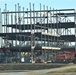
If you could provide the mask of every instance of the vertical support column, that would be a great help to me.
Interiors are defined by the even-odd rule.
[[[31,58],[32,64],[34,59],[33,58],[33,49],[34,51],[33,44],[32,40],[33,41],[32,39],[33,37],[32,30],[32,20],[31,16],[32,18],[31,7],[31,3],[29,4],[30,10],[30,19],[31,31],[31,42],[30,40],[31,44]]]
[[[11,21],[12,29],[11,30],[13,34],[13,14],[11,12]]]
[[[7,13],[5,15],[5,20],[6,30],[6,34],[7,32]],[[5,4],[5,12],[7,12],[7,8],[7,4]]]
[[[38,12],[36,12],[36,23],[38,23]],[[38,29],[35,31],[38,32]]]
[[[17,13],[15,13],[15,21],[16,27],[15,32],[17,32]],[[15,3],[15,12],[17,12],[17,7]]]
[[[5,13],[4,16],[4,22],[6,26],[5,27],[5,33],[7,33],[7,13]],[[6,34],[6,39],[4,39],[4,46],[6,47],[8,45],[7,42],[7,36]],[[7,61],[6,52],[4,50],[4,56],[6,63]],[[7,12],[7,4],[5,4],[5,10],[3,11]]]
[[[42,23],[41,12],[41,2],[40,4],[40,18],[41,30],[41,47],[42,47]],[[42,56],[43,56],[43,52],[42,48],[41,49]]]
[[[41,29],[41,33],[42,31],[42,23],[41,12],[41,2],[40,4],[40,19]],[[42,38],[41,37],[41,39],[42,39]]]
[[[1,8],[0,11],[0,33],[2,33],[2,17]],[[2,38],[0,36],[0,49],[2,45]]]
[[[48,19],[49,21],[48,16],[48,5],[47,7],[47,33],[49,33],[49,28]],[[47,47],[49,47],[49,36],[48,34],[47,43]]]
[[[16,14],[17,10],[17,7],[15,3],[15,12],[14,16],[15,14],[14,19],[14,23],[16,26],[14,32],[17,33],[17,12]],[[18,52],[15,52],[15,59],[18,59]],[[15,46],[17,46],[17,34],[16,36],[14,44],[15,42]],[[12,45],[14,45],[13,43]]]
[[[9,25],[9,12],[8,10],[7,19],[7,25]],[[8,27],[7,31],[9,34],[10,30],[9,32],[9,27]]]
[[[26,17],[27,15],[27,24],[28,26],[29,22],[32,20],[29,18],[30,14],[29,16],[30,13],[28,11],[28,7],[26,11],[27,11]],[[26,35],[24,36],[28,38],[28,39],[27,40],[29,41],[25,41],[29,43],[30,42],[31,44],[31,42],[30,38],[33,38],[31,37],[28,36],[28,37]],[[25,30],[24,28],[25,31],[29,32],[29,29],[28,31],[29,27],[27,26]],[[30,31],[31,31],[31,27],[30,26]],[[25,28],[25,26],[23,27]],[[29,20],[30,19],[30,21]]]
[[[5,14],[3,14],[4,19],[3,17],[4,22],[4,26],[5,24]],[[5,25],[3,28],[4,28],[3,33],[5,33]],[[5,8],[4,11],[5,13]]]
[[[33,44],[35,50],[35,8],[33,3],[33,19],[34,29],[33,40]],[[33,60],[35,57],[35,51],[33,51],[33,57],[34,55]]]
[[[11,12],[11,25],[12,25],[11,29],[11,33],[13,33],[13,14]],[[11,40],[12,44],[13,46],[13,40]]]
[[[35,34],[35,14],[34,3],[33,5],[33,18],[34,30],[33,30]],[[35,46],[35,35],[33,35],[33,46]]]
[[[28,18],[29,13],[28,13],[28,8],[27,8],[27,25],[29,23],[29,18]],[[28,26],[26,27],[26,30],[28,31]],[[25,27],[24,27],[25,28]],[[25,30],[25,29],[24,30]]]
[[[50,8],[50,23],[51,23],[50,28],[51,30],[50,29],[52,35],[52,16],[51,7]],[[51,46],[52,40],[52,36],[51,36],[50,40],[51,38],[50,42],[50,46]]]
[[[74,16],[75,28],[75,53],[76,51],[76,15]],[[74,13],[76,13],[76,9],[75,8]]]
[[[58,29],[59,27],[58,31],[58,33],[61,37],[62,34],[63,28],[59,28],[61,27],[61,16],[57,15],[59,16]],[[59,39],[60,40],[59,42],[59,46],[61,49],[64,45],[62,40],[61,42],[61,38],[60,36]],[[60,10],[59,13],[60,15]]]
[[[6,29],[5,33],[9,32],[8,31],[8,30],[7,27],[8,29],[7,25],[8,19],[7,21],[8,17],[7,19],[7,13],[5,13],[5,21]],[[8,45],[8,41],[7,43],[8,40],[7,39],[8,35],[6,35],[5,44],[6,48]],[[7,4],[5,4],[5,12],[7,12]]]
[[[34,33],[35,31],[35,14],[34,3],[33,6],[33,15],[34,27]]]
[[[46,18],[45,13],[45,5],[43,5],[44,11],[44,33],[46,30],[46,28],[45,25],[46,27],[45,22],[45,16]],[[44,36],[44,46],[46,46],[46,36]]]
[[[20,35],[21,29],[21,15],[20,10],[21,12],[21,7],[18,2],[18,10],[19,14],[18,12],[18,18],[19,30],[19,46],[21,46],[21,33]]]
[[[21,47],[20,43],[21,45],[21,35],[19,34],[18,37],[19,35],[19,62],[21,59],[21,50],[20,45]],[[20,18],[20,13],[18,13],[18,23],[19,27],[18,34],[19,32],[20,34],[20,29],[21,19],[20,20],[21,16]],[[21,8],[18,2],[18,12],[20,12],[20,8]]]
[[[56,10],[56,25],[57,27],[56,34],[59,35],[59,33],[58,30],[59,32],[58,26],[58,22],[59,24],[58,19],[57,8]],[[58,38],[60,37],[57,37],[56,41],[57,41],[56,45],[58,48]]]
[[[15,33],[17,33],[17,13],[15,13],[15,22],[16,26]],[[17,34],[16,36],[15,44],[17,47]],[[15,3],[15,12],[17,12],[17,7]]]
[[[23,21],[22,22],[24,26],[23,25],[24,29],[24,33],[25,31],[25,22],[24,17],[25,15],[24,10],[24,6],[23,9]],[[25,43],[25,35],[23,35],[24,41],[24,45]]]
[[[55,45],[55,35],[53,38],[53,45]],[[53,34],[55,34],[55,24],[54,25]],[[53,17],[54,15],[55,12],[54,9],[53,7]],[[53,23],[55,23],[54,19],[55,21],[54,16],[53,19]]]

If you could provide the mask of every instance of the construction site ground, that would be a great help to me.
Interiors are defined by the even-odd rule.
[[[59,64],[60,63],[42,64],[41,62],[40,64],[23,64],[21,63],[21,64],[0,64],[0,75],[76,75],[76,64],[70,63],[70,64]],[[32,68],[32,69],[25,69],[23,67],[25,65],[26,66],[26,68],[30,67],[30,68]],[[41,66],[41,67],[43,66],[44,67],[43,69],[39,68]],[[2,66],[4,66],[4,69],[2,69]],[[16,67],[18,67],[19,69],[17,69]],[[32,67],[35,66],[36,68]],[[21,65],[24,65],[21,67]],[[47,68],[45,68],[45,65]],[[48,66],[51,66],[48,68]],[[6,66],[9,66],[9,67]],[[38,68],[38,69],[35,69]],[[3,65],[1,66],[1,65]],[[28,65],[26,66],[26,65]],[[17,66],[15,67],[15,66]],[[29,66],[27,67],[27,66]],[[60,65],[60,66],[59,65]],[[11,67],[12,66],[12,67]],[[39,66],[39,67],[38,66]],[[10,68],[9,67],[10,67]],[[8,68],[8,69],[7,68]],[[16,69],[15,68],[16,68]]]

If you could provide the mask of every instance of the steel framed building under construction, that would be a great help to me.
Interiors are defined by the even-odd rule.
[[[48,61],[50,54],[48,53],[57,53],[57,52],[65,50],[76,51],[75,44],[76,46],[76,38],[75,40],[76,34],[76,28],[75,24],[76,18],[76,13],[75,9],[61,9],[57,10],[57,9],[48,8],[48,6],[43,5],[43,7],[40,3],[40,10],[35,10],[34,5],[29,4],[29,9],[25,10],[24,7],[21,11],[21,7],[18,2],[17,6],[16,4],[15,7],[15,11],[8,11],[7,6],[5,3],[5,8],[3,12],[0,11],[0,29],[1,27],[0,36],[1,46],[0,50],[1,52],[0,57],[1,55],[0,59],[6,62],[8,62],[9,59],[13,59],[10,61],[12,62],[14,58],[17,59],[17,58],[21,59],[21,52],[23,57],[25,51],[26,52],[31,53],[27,56],[31,56],[31,60],[33,61],[37,56],[37,53],[40,56],[46,57]],[[73,48],[72,45],[72,44],[74,44]],[[47,56],[46,54],[47,51]]]

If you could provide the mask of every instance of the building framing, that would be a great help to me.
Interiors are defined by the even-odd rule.
[[[5,53],[6,55],[6,52],[12,52],[14,53],[19,52],[17,53],[20,57],[21,52],[31,52],[31,60],[33,61],[35,57],[35,52],[37,51],[41,51],[41,52],[42,57],[45,51],[46,51],[50,52],[49,51],[55,52],[54,51],[58,52],[57,51],[69,50],[70,51],[76,51],[76,22],[75,23],[76,19],[76,13],[75,9],[55,9],[50,7],[49,9],[48,6],[43,5],[43,7],[40,3],[40,10],[35,10],[35,5],[30,3],[29,4],[29,10],[28,7],[25,11],[24,6],[22,10],[21,9],[21,5],[20,7],[19,2],[16,6],[15,4],[15,11],[8,11],[7,6],[7,4],[5,4],[5,8],[3,12],[0,11],[0,15],[2,16],[2,21],[0,17],[0,25],[2,30],[0,31],[1,45],[1,51]],[[70,47],[72,46],[72,42],[73,42],[75,46],[74,47]],[[71,32],[74,31],[74,33]],[[72,20],[71,18],[72,16]],[[73,31],[72,29],[73,27]]]

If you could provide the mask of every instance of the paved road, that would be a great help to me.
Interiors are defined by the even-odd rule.
[[[39,70],[30,71],[22,72],[16,72],[4,73],[0,73],[0,75],[38,75],[39,73],[39,75],[48,73],[49,72],[62,70],[72,68],[76,68],[76,65],[72,64],[74,65],[70,65],[63,67],[51,69]]]

